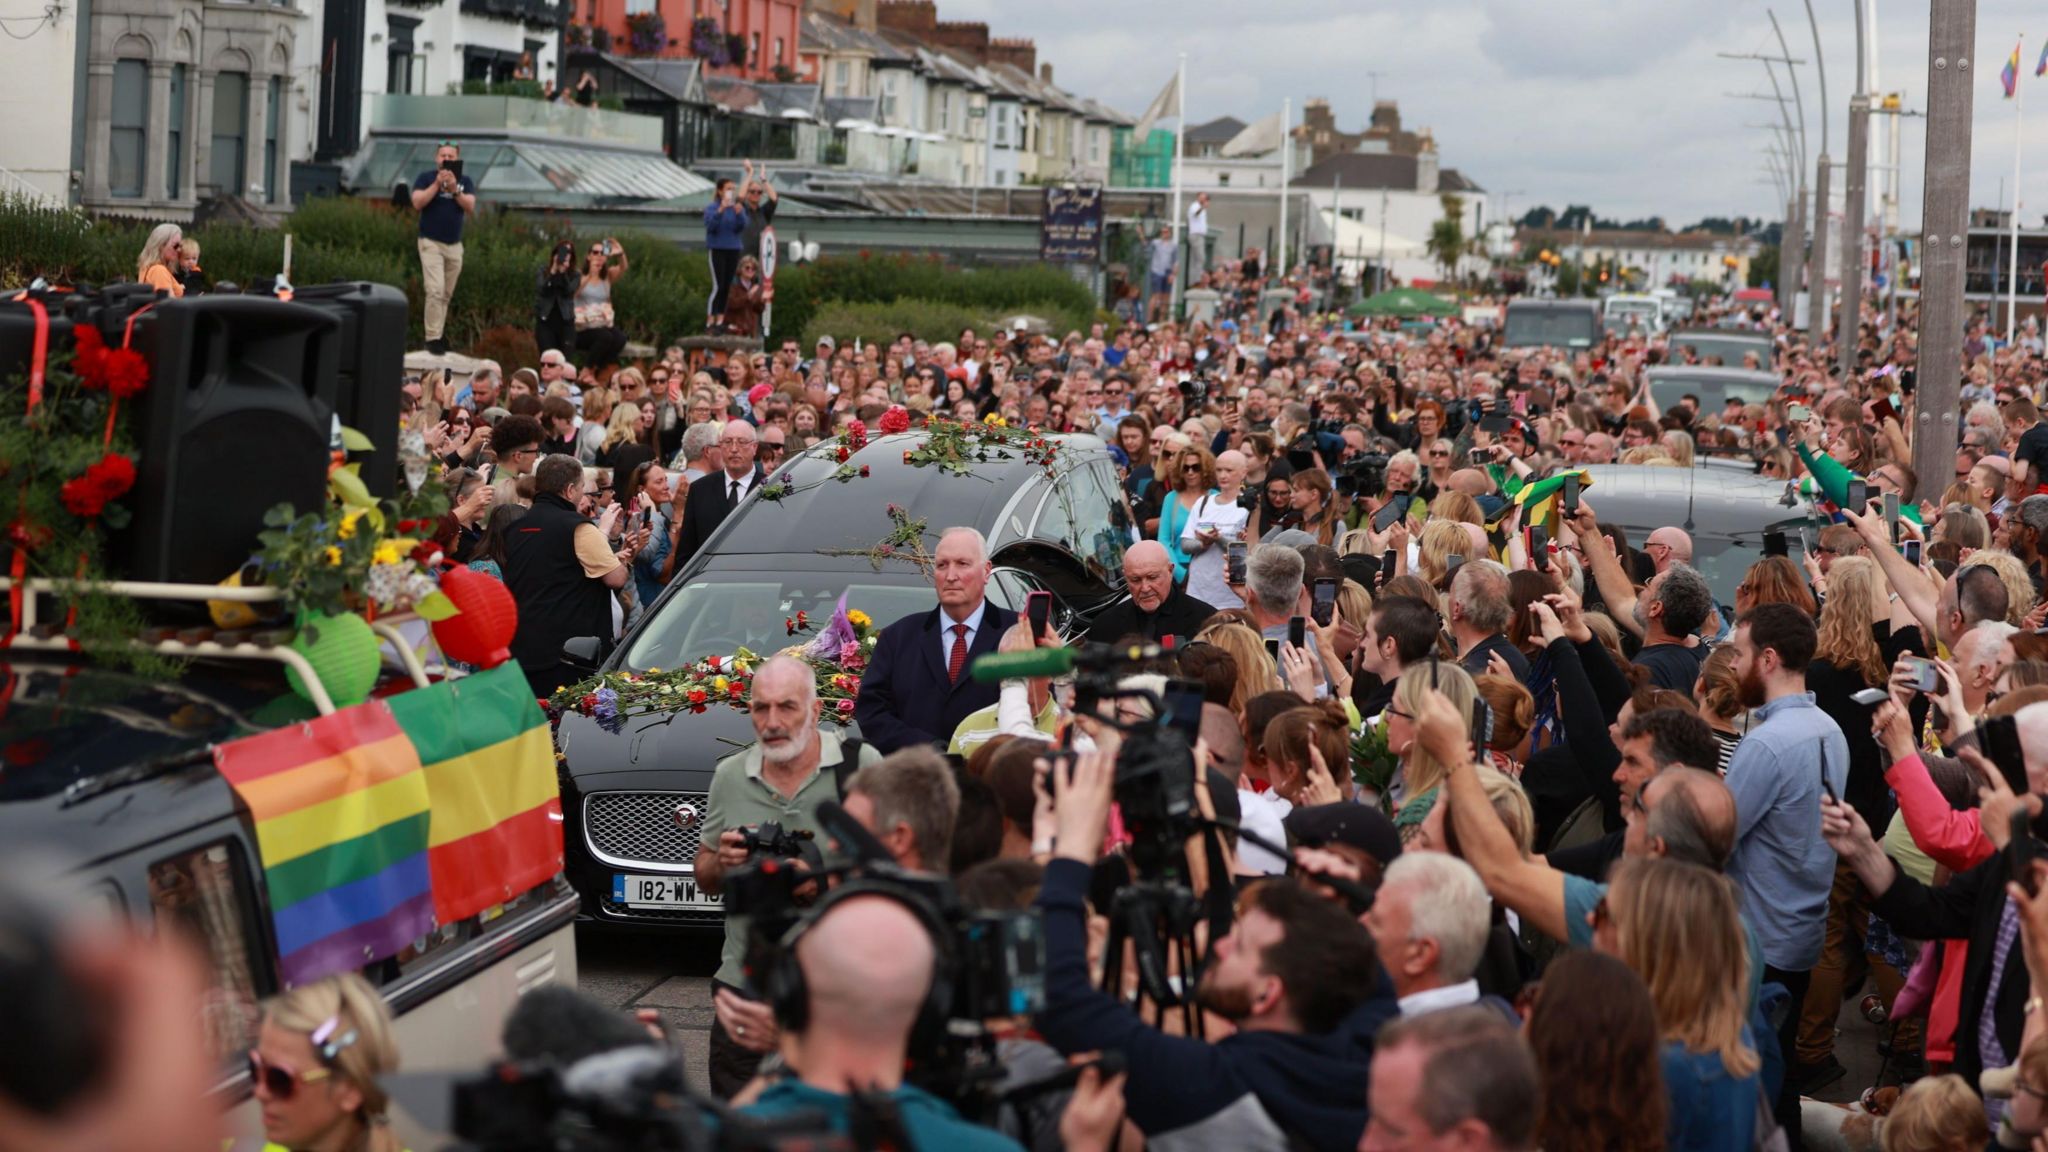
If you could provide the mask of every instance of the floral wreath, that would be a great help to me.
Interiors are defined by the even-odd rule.
[[[935,466],[952,475],[977,476],[975,464],[1020,457],[1043,469],[1048,479],[1058,479],[1058,462],[1064,459],[1058,443],[1031,429],[1011,426],[1000,416],[993,413],[977,423],[963,423],[935,415],[924,425],[925,441],[903,452],[903,463],[918,467]],[[851,457],[869,445],[868,427],[862,420],[852,419],[834,440],[832,451],[838,467],[827,476],[807,484],[796,484],[793,471],[787,468],[760,489],[760,499],[778,501],[828,482],[844,483],[871,475],[870,466],[853,464]],[[884,436],[911,431],[910,414],[901,406],[892,406],[879,417],[878,428]]]

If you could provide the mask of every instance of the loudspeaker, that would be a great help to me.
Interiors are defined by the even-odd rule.
[[[304,512],[326,508],[328,465],[336,427],[337,367],[342,358],[342,321],[322,309],[257,297],[209,295],[159,303],[137,327],[135,345],[152,363],[151,385],[137,399],[135,431],[139,457],[131,526],[116,537],[116,571],[133,580],[212,584],[238,570],[255,551],[265,511],[285,501]]]
[[[383,499],[395,492],[398,466],[396,448],[408,318],[408,303],[402,291],[389,285],[355,282],[295,288],[294,302],[332,315],[341,322],[337,371],[335,411],[343,424],[366,435],[376,447],[361,463],[360,475],[371,493]]]

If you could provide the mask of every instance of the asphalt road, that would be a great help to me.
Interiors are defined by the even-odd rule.
[[[683,1055],[686,1075],[693,1090],[708,1093],[708,1040],[713,1021],[710,978],[718,966],[721,939],[716,935],[688,936],[601,931],[579,927],[577,943],[580,988],[608,1006],[625,1010],[656,1009],[677,1039]]]

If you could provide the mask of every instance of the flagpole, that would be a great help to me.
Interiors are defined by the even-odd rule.
[[[1186,52],[1179,53],[1177,77],[1175,83],[1175,110],[1177,117],[1174,141],[1172,204],[1173,240],[1176,254],[1182,250],[1184,224],[1182,199],[1183,193],[1184,137],[1187,124],[1185,80]],[[1178,316],[1181,299],[1181,286],[1189,261],[1179,265],[1175,275],[1171,278],[1169,320]]]
[[[2023,59],[2024,37],[2023,32],[2015,51],[2013,96],[2015,108],[2015,128],[2014,193],[2011,220],[2011,239],[2009,261],[2008,308],[2006,335],[2009,344],[2016,338],[2017,274],[2021,196],[2020,181],[2023,134],[2022,86],[2019,71],[2019,61]]]
[[[1277,285],[1284,281],[1287,268],[1288,185],[1291,174],[1291,97],[1284,99],[1281,117],[1281,141],[1282,147],[1280,189],[1279,226],[1275,253],[1272,258],[1269,279]]]

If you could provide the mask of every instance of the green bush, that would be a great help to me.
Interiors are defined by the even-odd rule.
[[[1097,313],[1089,288],[1058,270],[1044,265],[963,267],[929,257],[862,253],[778,270],[773,331],[870,338],[868,324],[889,338],[906,329],[928,339],[953,339],[964,326],[984,327],[1009,314],[1026,313],[1045,318],[1061,331],[1084,327]],[[531,328],[538,276],[556,241],[575,243],[579,261],[599,236],[578,232],[567,216],[487,212],[465,225],[464,265],[453,297],[446,336],[452,345],[467,349],[494,327]],[[404,290],[413,309],[412,340],[419,341],[422,297],[415,215],[378,200],[316,197],[296,210],[287,225],[293,237],[292,281],[300,285],[362,280],[391,284]],[[102,283],[131,279],[152,222],[42,209],[22,200],[0,197],[0,288],[19,287],[42,275],[54,283]],[[658,345],[702,331],[711,275],[701,249],[640,233],[614,235],[631,259],[630,271],[615,287],[615,315],[631,340]],[[285,232],[224,225],[197,228],[202,267],[211,281],[250,285],[281,270]]]

